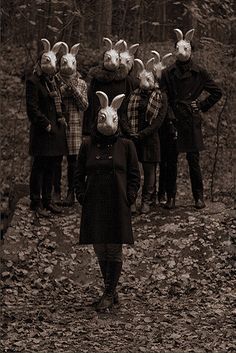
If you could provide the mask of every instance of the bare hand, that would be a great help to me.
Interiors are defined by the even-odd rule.
[[[50,132],[52,127],[51,128],[51,124],[49,124],[46,128],[47,132]]]

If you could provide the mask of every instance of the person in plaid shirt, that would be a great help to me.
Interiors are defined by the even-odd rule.
[[[66,127],[66,133],[68,149],[67,162],[67,170],[68,190],[66,198],[63,202],[63,206],[72,206],[75,200],[74,193],[74,173],[76,165],[76,160],[82,140],[82,124],[83,112],[88,108],[87,87],[85,81],[80,78],[80,74],[76,70],[76,57],[79,48],[79,44],[75,44],[69,51],[68,45],[62,41],[61,47],[63,48],[63,55],[60,60],[59,72],[56,77],[59,88],[61,92],[62,100],[63,119],[64,119]],[[54,201],[60,203],[61,201],[61,166],[63,157],[62,155],[58,162],[54,177]]]
[[[158,84],[155,80],[153,72],[154,58],[152,58],[146,63],[146,68],[141,60],[137,59],[134,60],[137,70],[137,74],[140,81],[139,88],[132,93],[128,104],[127,114],[130,131],[129,130],[129,135],[135,143],[139,160],[142,164],[144,175],[144,183],[142,189],[142,194],[141,213],[148,213],[150,210],[150,206],[156,204],[156,170],[157,164],[160,160],[160,144],[158,130],[160,127],[166,114],[167,108],[167,102],[166,95],[160,91]]]

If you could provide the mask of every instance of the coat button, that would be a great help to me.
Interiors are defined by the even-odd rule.
[[[97,147],[100,147],[102,145],[98,144],[97,143]]]
[[[108,156],[108,159],[112,159],[112,156]]]
[[[100,159],[102,157],[98,155],[97,154],[96,159]]]

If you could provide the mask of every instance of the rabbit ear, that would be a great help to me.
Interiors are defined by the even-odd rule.
[[[145,69],[144,66],[143,62],[139,59],[134,59],[134,63],[136,66],[138,74],[139,73]]]
[[[190,42],[192,40],[194,33],[195,29],[190,29],[192,30],[187,31],[185,35],[185,40]]]
[[[162,63],[165,67],[167,64],[168,58],[172,56],[172,53],[167,53],[169,54],[164,55],[162,59]]]
[[[108,104],[108,99],[107,95],[104,92],[100,91],[96,91],[96,95],[98,96],[100,103],[102,109],[107,108]]]
[[[158,64],[160,63],[160,56],[159,52],[155,51],[156,50],[152,50],[151,53],[154,54],[155,58],[155,63]]]
[[[176,32],[177,39],[178,41],[183,40],[183,34],[181,30],[179,29],[174,29],[175,34]]]
[[[41,40],[42,44],[43,42],[44,52],[49,52],[51,48],[51,47],[50,43],[47,39],[43,38]]]
[[[112,42],[109,38],[105,38],[104,36],[103,41],[106,47],[106,50],[111,50],[112,48]]]
[[[70,50],[70,54],[73,54],[71,55],[76,56],[78,53],[79,48],[80,44],[81,43],[76,43],[78,44],[73,45]]]
[[[127,43],[123,40],[122,39],[120,40],[115,43],[114,48],[116,51],[123,52],[127,50]]]
[[[129,51],[130,55],[134,55],[138,49],[139,45],[138,43],[136,44],[134,44],[130,46]]]
[[[111,106],[114,110],[118,110],[120,107],[122,103],[125,96],[125,94],[120,94],[113,98],[111,105]]]
[[[153,69],[153,67],[155,60],[156,59],[152,58],[148,60],[146,64],[146,70],[148,71],[152,71]]]
[[[69,49],[67,44],[66,43],[61,41],[62,42],[59,42],[55,43],[52,49],[52,50],[56,55],[59,51],[59,54],[64,55],[68,54]]]

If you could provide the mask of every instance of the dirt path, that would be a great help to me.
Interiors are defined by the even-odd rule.
[[[133,223],[136,240],[135,247],[125,247],[123,272],[119,287],[121,306],[115,308],[111,314],[98,315],[91,304],[100,295],[102,290],[100,273],[91,248],[78,246],[80,209],[78,205],[63,214],[50,220],[37,220],[29,210],[29,202],[27,198],[22,198],[17,205],[11,226],[7,232],[1,252],[2,260],[2,282],[3,286],[2,323],[3,338],[1,352],[60,353],[98,352],[102,353],[151,352],[165,353],[172,352],[236,352],[236,345],[234,335],[235,328],[233,319],[236,312],[233,308],[236,284],[234,272],[236,224],[234,211],[226,208],[222,203],[208,204],[206,209],[197,212],[191,205],[179,207],[174,211],[169,212],[159,207],[147,216],[140,215],[133,218]]]

